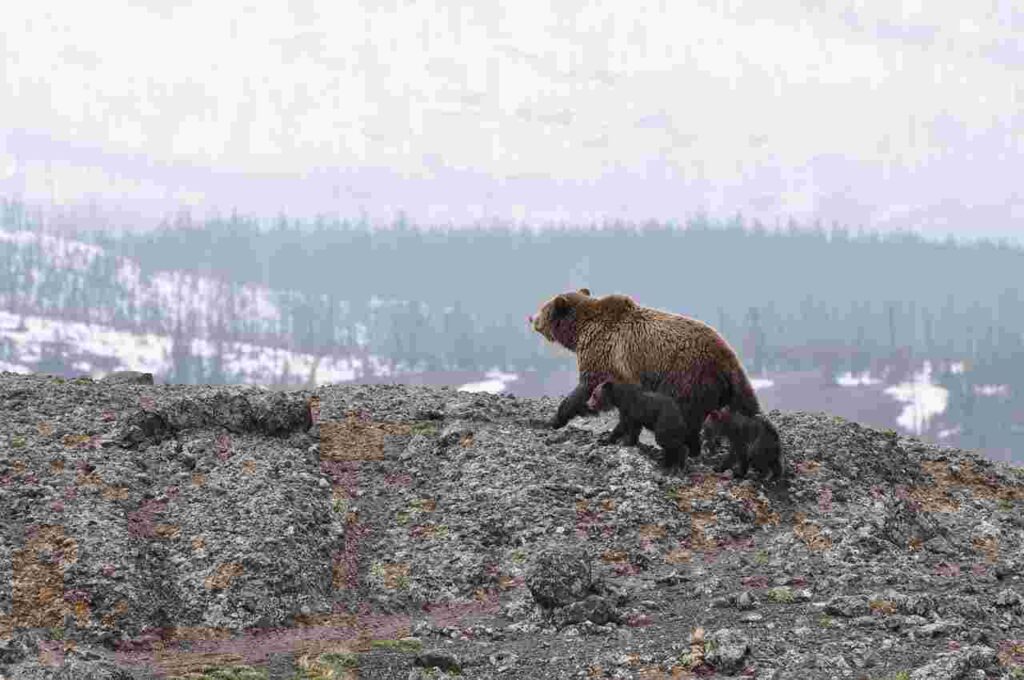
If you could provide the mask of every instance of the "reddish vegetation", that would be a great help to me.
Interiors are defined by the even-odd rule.
[[[216,444],[216,450],[218,459],[222,461],[222,462],[228,459],[233,453],[231,439],[227,434],[222,434],[217,437]]]
[[[826,486],[820,489],[818,497],[818,502],[819,510],[823,513],[828,513],[832,511],[832,491],[830,487]]]
[[[156,516],[160,513],[164,512],[167,504],[166,500],[149,499],[142,502],[140,508],[128,514],[128,529],[129,535],[138,538],[148,538],[156,536],[155,526]]]

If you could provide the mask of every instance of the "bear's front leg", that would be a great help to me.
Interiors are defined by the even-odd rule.
[[[589,413],[586,404],[590,394],[587,383],[582,382],[561,402],[555,415],[548,423],[554,429],[559,429],[565,426],[574,417],[578,415],[584,415]]]

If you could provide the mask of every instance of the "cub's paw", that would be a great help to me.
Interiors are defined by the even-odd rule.
[[[686,466],[685,462],[675,461],[662,461],[658,468],[664,475],[669,476],[681,477],[685,475],[686,470]]]

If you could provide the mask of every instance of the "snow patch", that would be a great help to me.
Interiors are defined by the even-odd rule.
[[[32,369],[27,366],[1,361],[0,362],[0,372],[4,372],[24,374],[28,374],[33,373]]]
[[[975,395],[982,396],[1010,396],[1010,389],[1009,385],[1002,384],[1000,385],[977,385],[973,386],[973,391]]]
[[[95,245],[54,236],[27,231],[0,231],[0,243],[6,243],[15,244],[21,247],[32,245],[38,246],[46,263],[54,268],[81,271],[87,271],[96,258],[104,254],[104,248]]]
[[[850,372],[843,373],[835,378],[837,384],[844,387],[876,385],[882,382],[880,379],[872,378],[866,370],[865,372],[855,375]]]
[[[488,380],[468,383],[458,388],[458,391],[473,392],[484,392],[496,394],[507,391],[507,384],[518,379],[518,374],[503,373],[499,371],[491,371],[484,375]]]
[[[931,363],[925,360],[923,369],[915,374],[912,381],[902,383],[886,388],[884,392],[900,402],[907,404],[896,420],[900,426],[916,435],[921,435],[933,417],[944,412],[948,404],[948,390],[931,382]]]
[[[96,357],[113,359],[113,370],[132,370],[152,373],[156,376],[169,374],[172,368],[173,340],[171,336],[151,333],[137,334],[97,325],[31,316],[21,316],[0,310],[0,338],[10,338],[15,350],[10,362],[0,362],[0,370],[22,373],[34,372],[31,366],[41,360],[45,346],[51,343],[67,344],[69,357],[84,353]],[[277,383],[283,378],[306,381],[310,376],[317,356],[281,348],[241,342],[224,342],[221,348],[224,373],[257,384]],[[323,356],[317,365],[315,379],[316,385],[353,381],[356,377],[356,369],[364,363],[351,357]],[[209,360],[217,355],[217,342],[201,338],[188,341],[191,355]],[[89,373],[94,371],[93,365],[82,359],[70,365],[73,370]],[[370,355],[369,362],[382,372],[386,371],[385,365],[376,357]],[[25,330],[17,330],[22,319]]]

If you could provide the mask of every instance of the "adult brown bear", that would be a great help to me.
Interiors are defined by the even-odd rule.
[[[735,411],[750,416],[760,413],[760,406],[748,377],[733,349],[712,327],[694,318],[640,306],[624,295],[616,295],[594,298],[585,287],[578,291],[560,294],[545,303],[531,322],[535,332],[577,354],[579,384],[562,402],[549,425],[557,429],[563,427],[575,416],[591,413],[586,404],[594,388],[606,380],[641,385],[645,390],[660,391],[676,398],[687,426],[686,441],[690,456],[700,456],[700,429],[707,413],[728,405]],[[616,428],[600,438],[606,442],[614,442],[626,432],[626,426],[620,421]]]

